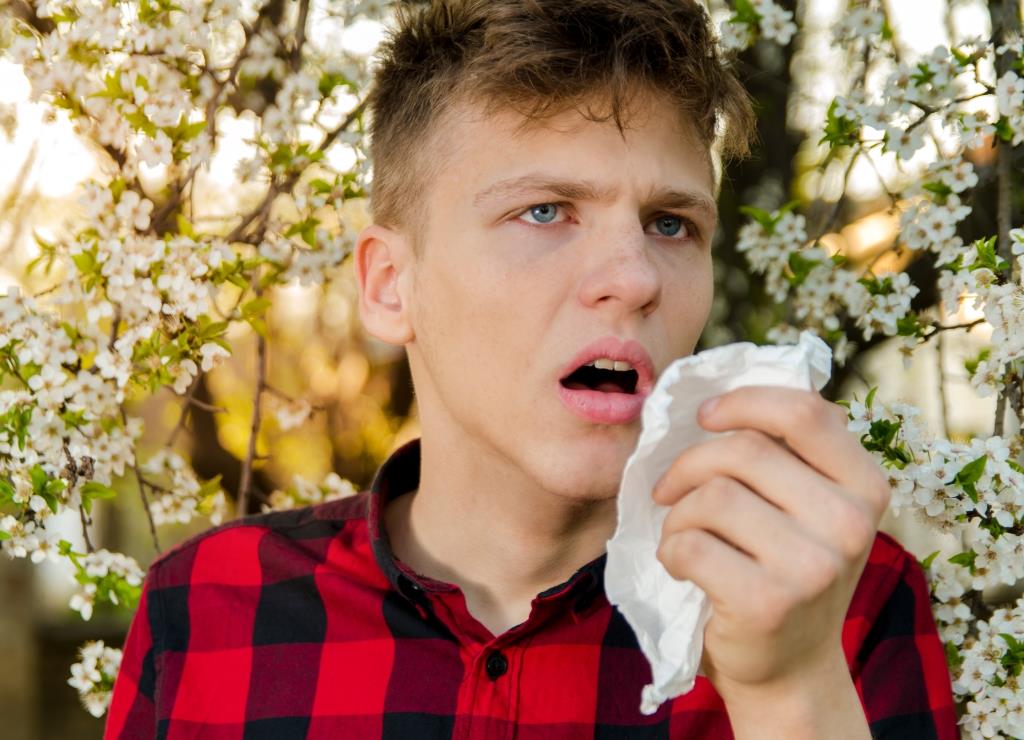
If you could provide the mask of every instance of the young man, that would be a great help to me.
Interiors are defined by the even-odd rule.
[[[706,13],[692,0],[441,0],[405,11],[384,50],[372,95],[375,223],[362,233],[355,252],[362,318],[370,334],[407,349],[418,400],[423,437],[392,454],[366,494],[312,508],[237,521],[180,546],[154,563],[130,634],[107,725],[107,737],[314,738],[869,738],[954,738],[956,733],[949,678],[922,574],[914,559],[875,529],[889,499],[884,475],[847,430],[845,411],[811,392],[749,387],[726,395],[700,416],[707,429],[736,431],[682,453],[651,495],[670,507],[658,554],[670,574],[700,584],[714,604],[696,689],[643,717],[639,698],[651,672],[628,625],[603,594],[604,545],[614,530],[620,473],[638,438],[640,406],[662,368],[693,351],[711,307],[716,184],[711,152],[724,125],[726,149],[741,150],[751,118],[747,98],[717,57]]]

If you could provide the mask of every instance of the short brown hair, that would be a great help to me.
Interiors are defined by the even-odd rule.
[[[755,121],[748,94],[717,51],[715,34],[705,9],[695,0],[431,0],[417,3],[400,3],[395,27],[381,48],[369,99],[371,144],[370,152],[374,165],[372,209],[375,222],[394,227],[404,227],[421,199],[426,164],[420,150],[441,116],[460,100],[480,101],[491,109],[512,108],[534,121],[574,108],[592,120],[613,120],[622,129],[634,94],[650,89],[669,96],[709,151],[717,140],[725,157],[747,154]],[[603,102],[601,114],[586,106],[596,98]]]

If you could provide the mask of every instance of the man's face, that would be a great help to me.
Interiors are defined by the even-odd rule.
[[[572,111],[522,130],[522,117],[512,112],[487,115],[466,104],[447,119],[440,134],[448,143],[424,195],[428,224],[411,226],[421,246],[411,279],[410,319],[415,337],[407,346],[425,433],[463,450],[474,465],[500,466],[555,494],[581,500],[615,496],[625,462],[639,438],[639,408],[657,376],[672,360],[692,353],[709,313],[713,288],[710,243],[716,220],[708,154],[669,106],[657,100],[637,109],[623,135],[613,123],[595,123]],[[593,360],[595,355],[632,364],[634,373],[588,367],[566,380],[578,360]]]

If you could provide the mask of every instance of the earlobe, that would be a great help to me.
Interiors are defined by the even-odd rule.
[[[405,238],[394,230],[375,224],[363,230],[357,239],[353,256],[358,284],[360,317],[368,332],[382,341],[397,345],[407,344],[414,338],[407,296],[402,289],[403,271],[408,268],[409,246]]]

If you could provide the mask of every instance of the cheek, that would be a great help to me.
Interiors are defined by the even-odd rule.
[[[713,265],[710,256],[706,254],[698,254],[671,266],[667,274],[663,291],[663,295],[666,303],[671,302],[671,311],[665,312],[677,316],[681,315],[687,317],[684,325],[691,326],[699,321],[698,331],[702,328],[710,312],[714,291]]]

